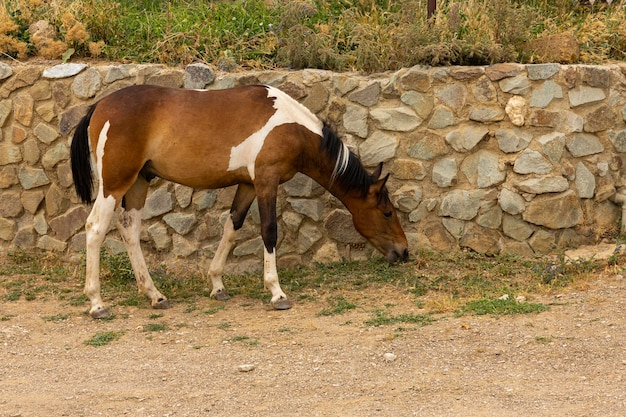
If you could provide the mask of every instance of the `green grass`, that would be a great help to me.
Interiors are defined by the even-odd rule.
[[[259,342],[255,339],[251,339],[249,336],[242,335],[238,335],[240,336],[235,336],[229,339],[228,340],[228,341],[233,342],[239,342],[249,346],[258,346]]]
[[[548,344],[552,342],[552,338],[551,337],[537,336],[536,338],[535,336],[535,341],[540,344]]]
[[[326,300],[329,305],[329,307],[322,310],[319,314],[321,316],[330,316],[335,315],[342,314],[350,310],[357,308],[356,304],[349,301],[342,295],[335,295],[327,298]]]
[[[381,310],[377,310],[373,312],[373,317],[365,321],[365,324],[371,326],[378,326],[398,324],[400,323],[407,324],[416,324],[422,326],[429,324],[435,321],[435,318],[428,314],[410,314],[390,315],[387,311]]]
[[[548,310],[549,307],[543,304],[536,303],[518,302],[512,299],[481,299],[468,302],[457,311],[457,315],[463,315],[467,314],[501,316],[505,315],[539,313]]]
[[[626,59],[626,11],[618,0],[609,6],[606,2],[596,1],[593,6],[577,0],[469,0],[461,2],[440,0],[433,20],[427,20],[426,0],[379,0],[350,2],[345,0],[280,0],[269,2],[261,0],[208,1],[192,0],[119,0],[115,1],[57,0],[52,8],[46,3],[23,0],[7,0],[3,3],[8,19],[0,24],[0,53],[21,59],[36,55],[49,59],[95,57],[124,62],[150,62],[174,65],[198,61],[210,63],[221,70],[230,71],[236,68],[320,68],[338,71],[352,70],[370,72],[389,70],[421,64],[432,65],[471,65],[501,62],[537,62],[539,58],[526,48],[526,42],[538,37],[567,32],[575,35],[580,46],[582,63],[597,63]],[[54,43],[43,44],[30,37],[29,24],[43,19],[49,21],[58,31]]]
[[[44,321],[53,322],[61,322],[66,320],[69,319],[70,316],[67,314],[59,314],[55,315],[42,317]]]
[[[124,335],[123,331],[116,332],[114,331],[104,331],[102,332],[98,332],[92,337],[88,340],[83,343],[86,345],[95,347],[99,347],[107,345],[116,340],[120,338]]]
[[[532,313],[532,303],[495,302],[502,294],[518,295],[548,294],[570,287],[578,287],[609,268],[618,273],[625,273],[624,262],[626,255],[618,251],[608,261],[590,260],[567,262],[562,256],[531,259],[500,255],[490,257],[467,251],[439,253],[428,251],[417,251],[409,262],[391,265],[379,258],[356,262],[341,262],[329,264],[315,264],[279,271],[282,289],[297,303],[318,303],[322,304],[320,315],[338,315],[358,307],[362,309],[373,304],[375,309],[393,300],[385,299],[377,306],[377,293],[386,289],[411,297],[419,308],[427,313],[443,313],[459,311],[464,314],[479,314],[481,306],[489,314],[508,314],[530,308]],[[0,298],[3,302],[30,301],[36,300],[87,308],[89,302],[83,294],[84,265],[69,264],[58,256],[34,257],[20,254],[5,257],[0,260]],[[205,304],[200,313],[214,315],[227,306],[228,302],[209,301],[209,285],[204,272],[191,269],[171,270],[162,265],[152,271],[155,284],[172,302],[185,304],[184,312],[191,313],[199,309],[200,302]],[[150,309],[150,300],[138,292],[126,255],[113,257],[104,253],[101,271],[102,294],[105,302],[114,309],[116,305],[133,306]],[[230,296],[242,298],[244,303],[269,303],[270,295],[264,288],[261,274],[226,275],[224,281]],[[156,312],[151,319],[161,318]]]
[[[145,332],[161,332],[165,331],[169,329],[169,326],[165,323],[149,323],[151,324],[144,325],[143,328]]]

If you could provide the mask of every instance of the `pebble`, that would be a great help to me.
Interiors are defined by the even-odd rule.
[[[249,372],[254,370],[255,368],[256,367],[252,364],[241,364],[243,365],[239,365],[238,368],[239,372]]]
[[[395,354],[387,352],[387,353],[384,354],[383,357],[386,362],[391,362],[395,361],[397,357],[396,356]]]

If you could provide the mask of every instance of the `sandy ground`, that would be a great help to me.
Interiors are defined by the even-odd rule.
[[[569,291],[537,301],[551,305],[545,313],[499,317],[441,315],[430,325],[398,324],[373,327],[365,324],[375,309],[389,308],[395,314],[417,310],[412,299],[390,287],[351,295],[359,298],[359,308],[338,315],[324,316],[317,314],[327,305],[320,301],[298,302],[290,311],[269,311],[262,302],[237,296],[225,303],[199,298],[193,308],[183,302],[161,313],[146,307],[113,307],[117,319],[99,322],[85,315],[86,306],[70,306],[52,302],[19,300],[0,304],[0,416],[370,416],[626,416],[626,279],[619,275],[600,276],[578,292]],[[123,332],[120,338],[102,347],[84,344],[98,332]],[[155,324],[167,327],[160,331],[149,331]],[[63,320],[52,319],[61,313],[68,316]]]

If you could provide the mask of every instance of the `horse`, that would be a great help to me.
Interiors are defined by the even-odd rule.
[[[223,234],[208,271],[212,284],[211,297],[221,300],[229,299],[222,280],[222,273],[228,256],[235,244],[235,238],[253,201],[257,199],[264,247],[263,274],[265,288],[271,292],[271,306],[279,311],[293,306],[280,287],[276,265],[277,225],[276,204],[278,186],[300,172],[310,177],[339,199],[351,213],[355,229],[392,263],[408,258],[408,244],[386,186],[389,174],[381,178],[382,163],[370,174],[331,128],[303,105],[278,88],[261,85],[245,86],[219,90],[194,90],[146,85],[134,85],[114,92],[93,104],[77,125],[71,145],[70,158],[75,192],[85,204],[94,203],[86,221],[86,277],[84,291],[91,304],[89,313],[92,318],[103,318],[110,315],[101,298],[99,277],[100,249],[115,213],[118,212],[117,228],[127,250],[139,290],[150,298],[152,307],[156,309],[170,308],[170,302],[155,286],[150,276],[140,245],[141,211],[146,199],[150,181],[156,177],[198,189],[215,189],[237,185],[234,199],[223,229]]]

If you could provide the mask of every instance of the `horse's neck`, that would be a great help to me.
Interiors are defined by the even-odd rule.
[[[332,175],[335,165],[335,161],[330,161],[323,155],[318,156],[317,151],[318,148],[315,148],[316,153],[311,153],[303,158],[304,162],[300,170],[304,174],[310,177],[337,198],[350,210],[350,201],[352,197],[350,193],[342,187],[336,179],[333,181]]]

